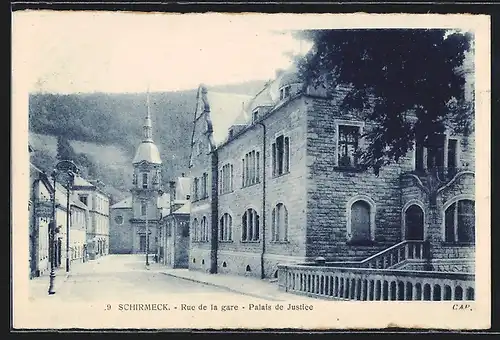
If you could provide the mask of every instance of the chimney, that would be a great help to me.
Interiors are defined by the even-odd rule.
[[[170,200],[172,201],[176,199],[175,195],[176,189],[176,182],[174,181],[169,181],[170,189]]]

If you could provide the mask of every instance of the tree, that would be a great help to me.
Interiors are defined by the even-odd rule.
[[[67,160],[76,161],[77,156],[75,152],[69,142],[67,138],[61,135],[58,135],[57,140],[57,159],[62,160]]]
[[[341,89],[346,94],[341,100],[341,110],[359,112],[374,123],[374,128],[366,132],[365,137],[368,141],[368,147],[359,154],[361,166],[373,169],[377,175],[381,167],[399,159],[412,149],[414,141],[424,146],[433,145],[441,133],[448,127],[457,132],[468,133],[471,127],[473,104],[465,101],[464,90],[466,74],[458,71],[463,64],[466,51],[472,49],[473,36],[468,33],[457,32],[441,29],[398,29],[376,30],[320,30],[302,31],[296,35],[302,39],[307,39],[313,42],[313,49],[304,57],[295,59],[300,73],[305,83],[315,86],[324,85],[329,93]]]

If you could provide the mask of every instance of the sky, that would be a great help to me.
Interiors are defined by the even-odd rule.
[[[202,83],[211,86],[274,78],[277,69],[283,69],[291,65],[290,53],[307,53],[312,43],[298,41],[292,38],[291,31],[300,29],[325,28],[422,28],[474,29],[480,22],[477,17],[462,15],[392,15],[355,13],[351,14],[241,14],[201,13],[195,14],[69,11],[14,11],[12,23],[13,83],[30,92],[74,93],[79,92],[136,92],[153,91],[171,91],[197,88]]]
[[[312,44],[295,40],[289,32],[265,24],[257,25],[251,21],[239,20],[237,16],[225,16],[216,20],[207,20],[207,17],[172,14],[76,13],[54,13],[48,12],[22,16],[13,20],[18,23],[17,35],[23,56],[23,66],[30,92],[74,93],[79,92],[144,92],[149,87],[150,91],[171,91],[196,88],[199,84],[218,85],[254,80],[267,80],[273,77],[277,69],[291,66],[291,60],[287,53],[298,53],[307,51]]]

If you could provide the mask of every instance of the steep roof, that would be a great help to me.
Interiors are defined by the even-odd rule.
[[[139,145],[137,149],[132,163],[135,164],[145,161],[154,164],[162,164],[159,151],[156,145],[151,141],[142,141]]]
[[[79,176],[75,176],[73,185],[75,186],[90,187],[94,187],[94,185],[85,179]]]
[[[110,207],[111,209],[124,208],[132,208],[132,196],[130,196],[114,204]]]
[[[191,202],[189,201],[187,201],[183,206],[173,212],[173,214],[190,214],[191,206]]]
[[[70,199],[70,205],[76,206],[84,210],[88,209],[86,208],[88,207],[79,200],[77,199]]]
[[[216,146],[221,144],[225,139],[229,129],[232,125],[243,123],[243,119],[240,118],[241,114],[244,110],[245,105],[251,100],[251,96],[236,94],[213,92],[207,91],[207,98],[209,105],[210,111],[209,115],[213,131],[212,137]]]
[[[191,189],[191,179],[188,177],[178,177],[177,181],[175,197],[178,199],[182,200],[186,198],[188,194],[189,195],[190,195]]]

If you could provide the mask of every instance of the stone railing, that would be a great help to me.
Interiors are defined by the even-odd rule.
[[[384,269],[389,269],[396,265],[397,265],[406,260],[425,260],[428,256],[428,244],[423,241],[414,241],[406,240],[390,247],[361,261],[333,262],[329,262],[325,263],[326,266],[337,267],[363,268]]]
[[[474,300],[474,274],[468,273],[458,273],[423,271],[412,271],[387,269],[383,270],[366,268],[347,268],[323,266],[293,265],[278,265],[278,284],[280,289],[291,293],[329,299],[342,300],[374,301],[385,300],[416,301],[422,300],[427,301],[456,300]]]

